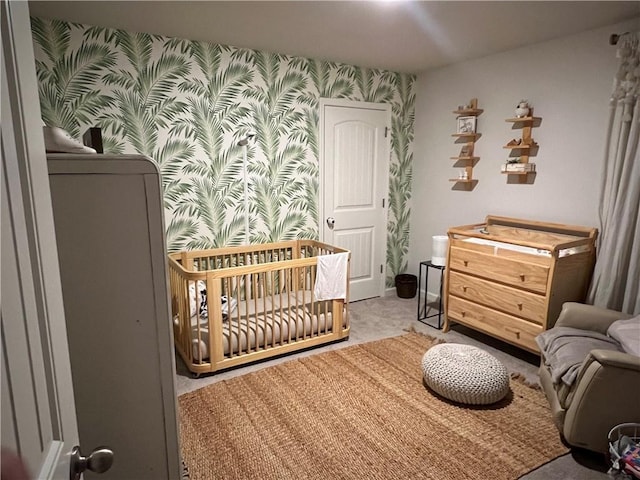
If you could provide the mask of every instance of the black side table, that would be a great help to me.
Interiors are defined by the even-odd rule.
[[[442,329],[442,323],[441,319],[442,315],[443,274],[446,266],[433,265],[431,261],[421,261],[419,265],[418,286],[418,305],[417,320],[427,325],[437,329]],[[438,312],[427,316],[428,310],[432,309],[428,304],[427,294],[428,282],[428,276],[430,267],[440,271],[440,278],[439,299]],[[421,300],[422,295],[421,286],[421,282],[423,275],[423,269],[425,280],[424,284],[425,286],[424,299]],[[437,325],[433,325],[425,320],[436,316],[438,316]]]

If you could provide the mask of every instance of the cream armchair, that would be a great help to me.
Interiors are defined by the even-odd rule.
[[[566,441],[570,445],[604,453],[608,450],[607,434],[611,428],[618,424],[626,422],[640,422],[640,357],[623,352],[602,350],[592,350],[581,365],[576,379],[572,386],[568,387],[562,383],[554,384],[548,367],[542,362],[539,372],[540,382],[550,404],[554,420]],[[631,316],[618,312],[582,304],[570,302],[564,304],[560,315],[555,325],[593,331],[606,334],[608,328],[613,322]]]

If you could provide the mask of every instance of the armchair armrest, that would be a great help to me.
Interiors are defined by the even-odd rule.
[[[625,370],[634,371],[633,375],[640,375],[640,357],[635,356],[621,351],[598,349],[593,349],[587,356],[580,367],[578,375],[575,381],[575,385],[578,385],[584,377],[589,375],[590,367],[595,368],[602,372],[608,372],[608,375],[618,374]]]
[[[596,349],[591,351],[585,360],[576,381],[574,393],[566,412],[563,429],[565,438],[569,444],[604,453],[608,450],[607,433],[614,425],[625,422],[640,422],[640,410],[637,403],[640,398],[640,357],[622,352],[601,350]]]
[[[585,366],[592,361],[597,361],[605,367],[612,367],[628,369],[640,372],[640,357],[623,352],[617,351],[603,350],[597,349],[591,351],[585,362]]]
[[[564,302],[559,318],[554,326],[560,326],[577,328],[594,331],[602,334],[606,334],[609,327],[614,321],[631,317],[631,315],[616,311],[599,307],[573,302]]]

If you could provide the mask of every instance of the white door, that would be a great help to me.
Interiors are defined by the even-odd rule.
[[[2,448],[21,457],[32,479],[70,479],[70,452],[78,441],[78,435],[58,263],[38,99],[27,2],[9,2],[2,0],[2,68],[1,183],[1,299],[2,379],[1,418]]]
[[[323,241],[351,250],[350,279],[350,300],[355,301],[383,295],[385,274],[386,251],[387,195],[388,190],[390,109],[388,105],[335,100],[321,100],[321,205],[321,229]]]

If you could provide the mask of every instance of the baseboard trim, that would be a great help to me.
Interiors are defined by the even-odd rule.
[[[437,302],[439,298],[439,294],[437,294],[432,292],[428,292],[426,293],[427,297],[427,302]],[[396,288],[394,287],[388,287],[385,291],[385,297],[388,296],[395,296],[397,295]],[[423,299],[425,295],[425,291],[424,290],[420,290],[420,298]],[[414,298],[418,298],[417,294]]]

